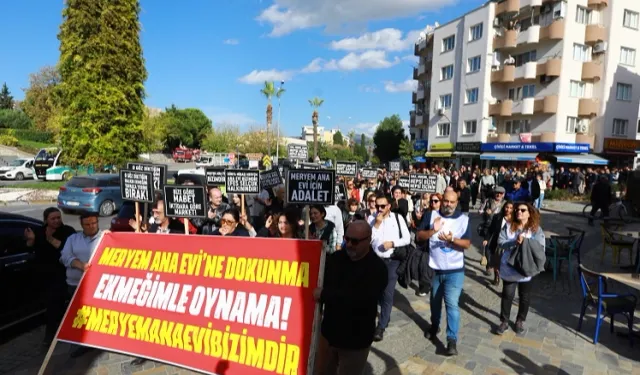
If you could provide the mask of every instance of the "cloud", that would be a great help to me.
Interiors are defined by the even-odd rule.
[[[239,44],[239,40],[237,39],[227,39],[223,41],[224,44],[229,45],[237,45]]]
[[[313,73],[321,71],[323,68],[323,64],[324,60],[320,58],[315,58],[317,59],[312,60],[306,67],[301,70],[302,73]]]
[[[379,91],[379,89],[373,86],[365,85],[360,85],[358,88],[360,92],[371,93],[378,93]]]
[[[362,122],[364,123],[359,123],[355,125],[349,130],[353,130],[357,134],[364,134],[370,138],[374,135],[379,123],[367,122]],[[402,120],[403,126],[406,136],[409,136],[409,130],[410,120]]]
[[[346,24],[355,23],[366,23],[370,21],[395,19],[401,17],[407,17],[428,11],[438,10],[443,7],[458,2],[458,0],[396,0],[392,1],[384,0],[275,0],[274,4],[262,11],[256,20],[269,25],[272,29],[269,35],[275,37],[282,36],[300,30],[316,27],[324,27],[328,30],[338,30]]]
[[[392,60],[387,59],[386,51],[374,50],[358,53],[352,52],[338,60],[334,59],[326,60],[319,58],[314,59],[314,60],[300,71],[304,73],[313,73],[321,71],[348,71],[370,69],[382,69],[391,67],[397,64],[401,60],[397,57]]]
[[[419,57],[414,55],[406,55],[402,57],[402,60],[407,61],[414,64],[418,64],[419,62]]]
[[[293,76],[295,72],[289,71],[281,71],[272,69],[270,70],[254,70],[248,74],[240,78],[239,77],[239,81],[246,84],[260,84],[266,81],[273,81],[290,80]]]
[[[411,92],[417,89],[418,82],[412,79],[408,79],[403,82],[398,82],[398,83],[391,81],[385,81],[384,83],[385,91],[392,93],[405,92]]]
[[[419,35],[420,31],[412,31],[407,33],[407,37],[403,38],[403,31],[392,28],[386,28],[373,32],[369,32],[364,34],[359,37],[352,37],[343,39],[336,41],[332,41],[329,46],[332,50],[359,51],[364,50],[377,49],[396,52],[406,50],[413,46]]]
[[[211,106],[203,106],[202,110],[211,120],[213,122],[214,128],[224,125],[234,125],[242,128],[246,128],[260,124],[260,122],[248,115],[243,113],[235,112],[227,108]]]

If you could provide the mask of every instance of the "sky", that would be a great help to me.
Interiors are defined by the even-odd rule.
[[[412,67],[418,64],[412,48],[421,31],[437,22],[443,24],[484,3],[478,0],[141,0],[141,41],[148,74],[145,105],[162,109],[173,104],[181,108],[199,108],[213,121],[214,127],[237,124],[242,130],[263,127],[265,123],[266,99],[259,93],[265,81],[285,82],[286,91],[280,101],[280,128],[283,135],[301,136],[301,126],[310,125],[312,110],[307,100],[317,96],[325,100],[319,111],[319,126],[339,129],[346,135],[350,130],[371,135],[383,117],[398,114],[408,124],[412,90],[417,86],[412,79]],[[43,66],[56,64],[59,56],[57,35],[62,18],[63,0],[22,0],[4,2],[0,29],[5,36],[0,49],[0,82],[6,82],[16,99],[22,99],[31,73],[37,72]],[[277,124],[279,104],[275,100],[273,126]]]

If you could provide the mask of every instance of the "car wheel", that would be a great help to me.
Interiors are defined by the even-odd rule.
[[[112,216],[115,210],[114,203],[111,201],[107,200],[103,202],[102,203],[99,208],[99,212],[100,216]]]
[[[20,173],[17,173],[15,178],[17,181],[21,181],[25,178],[24,177],[23,173],[19,172]]]

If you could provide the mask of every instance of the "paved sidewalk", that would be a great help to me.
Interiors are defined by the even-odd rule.
[[[627,339],[609,333],[608,321],[601,329],[598,345],[591,344],[594,331],[593,311],[589,311],[581,333],[576,333],[581,297],[576,275],[569,281],[566,264],[556,284],[549,272],[534,278],[534,293],[524,335],[516,336],[511,329],[501,337],[491,333],[499,321],[498,315],[501,287],[490,286],[478,263],[479,255],[475,248],[468,252],[465,286],[460,302],[461,324],[458,357],[448,358],[442,355],[445,345],[444,322],[440,341],[433,343],[424,339],[424,331],[428,326],[430,308],[427,297],[417,297],[412,290],[405,290],[398,286],[390,325],[382,342],[374,344],[369,359],[367,374],[413,375],[520,374],[609,374],[613,375],[640,374],[640,346],[630,347]],[[61,375],[72,374],[110,375],[123,374],[194,374],[188,371],[150,362],[134,368],[129,363],[131,358],[117,354],[97,352],[72,360],[68,355],[69,345],[61,344],[52,359],[49,374]],[[0,373],[23,375],[35,374],[47,350],[38,346],[43,329],[39,328],[0,347]],[[570,225],[584,228],[587,232],[582,251],[583,264],[597,271],[615,270],[609,251],[602,265],[599,260],[601,249],[600,231],[586,226],[582,218],[543,212],[543,229],[564,233],[564,227]],[[626,332],[625,325],[619,317],[615,331]],[[478,224],[477,215],[473,215],[472,227]],[[613,289],[627,291],[623,286],[612,285]],[[474,245],[479,245],[479,239],[474,239]],[[511,317],[515,319],[516,305]]]

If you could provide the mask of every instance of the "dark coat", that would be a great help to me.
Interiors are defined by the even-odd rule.
[[[419,285],[424,286],[430,285],[434,272],[429,266],[429,252],[414,248],[410,245],[407,249],[407,254],[406,259],[402,260],[397,270],[398,278],[398,284],[404,288],[407,289],[412,280],[416,280],[419,281]]]

